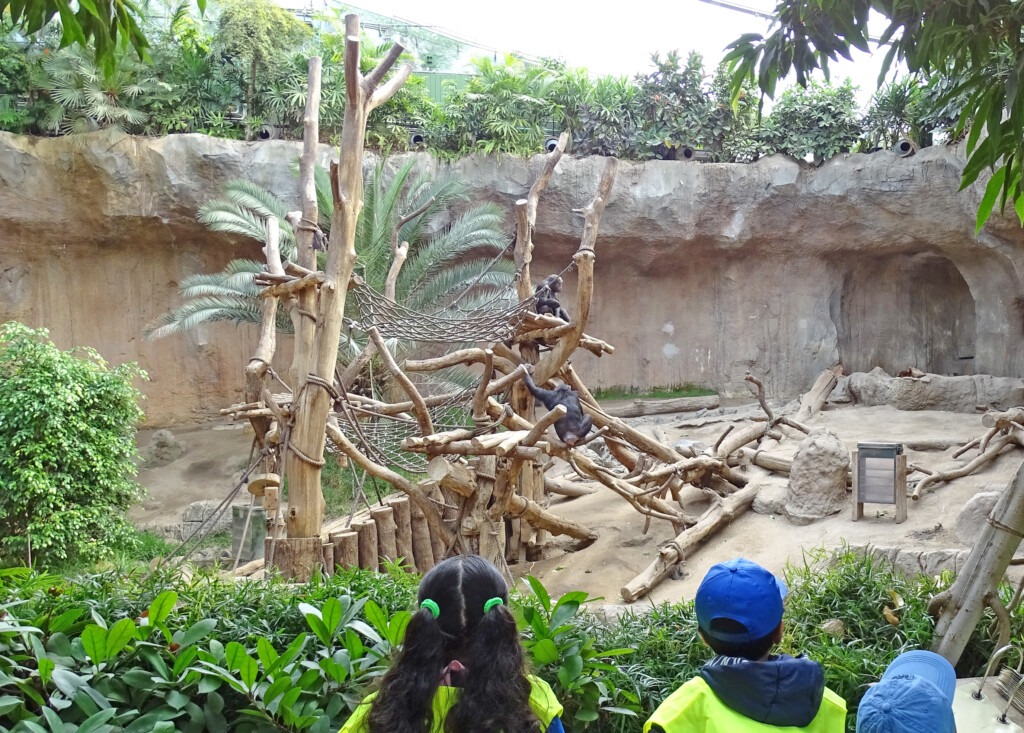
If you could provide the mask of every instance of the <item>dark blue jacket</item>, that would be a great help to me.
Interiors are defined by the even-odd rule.
[[[724,704],[733,710],[749,718],[769,725],[781,727],[787,726],[806,727],[816,716],[821,705],[825,687],[822,666],[803,656],[795,657],[781,654],[759,661],[719,656],[714,658],[700,670],[700,676]]]

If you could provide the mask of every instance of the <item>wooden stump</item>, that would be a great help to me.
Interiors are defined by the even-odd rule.
[[[359,568],[358,547],[358,534],[353,531],[344,531],[330,534],[330,540],[334,547],[334,560],[335,570]]]
[[[270,538],[265,539],[265,557],[273,559],[273,567],[278,569],[284,577],[295,582],[308,582],[323,564],[323,555],[321,547],[321,541],[319,537],[310,538],[287,538],[274,540]]]
[[[414,502],[410,507],[413,554],[416,570],[421,573],[426,573],[433,567],[435,563],[430,531],[424,513]]]
[[[324,571],[326,575],[333,575],[335,572],[335,556],[334,551],[335,547],[333,543],[324,543],[322,546],[322,551],[324,563]]]
[[[381,570],[385,561],[394,561],[398,556],[396,537],[396,527],[393,510],[390,506],[378,507],[371,508],[370,514],[376,524],[378,552]]]
[[[415,567],[415,553],[413,545],[411,518],[411,502],[406,496],[393,498],[389,503],[394,511],[394,517],[396,528],[396,544],[398,557],[402,558],[403,567],[410,568]]]
[[[374,570],[379,569],[379,560],[377,534],[377,524],[371,520],[365,520],[352,523],[352,527],[358,535],[358,563],[360,568]]]

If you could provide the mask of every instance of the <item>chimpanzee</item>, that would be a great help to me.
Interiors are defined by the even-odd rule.
[[[537,386],[533,380],[529,372],[524,370],[524,382],[537,401],[541,402],[549,411],[559,405],[565,406],[567,410],[566,414],[554,423],[554,427],[559,439],[571,448],[586,437],[593,425],[591,417],[584,414],[578,393],[563,383],[553,390],[545,389]]]
[[[549,314],[567,322],[571,320],[566,310],[562,307],[558,298],[561,292],[563,281],[559,275],[553,274],[544,279],[540,284],[536,286],[534,295],[536,300],[535,309],[538,314]]]

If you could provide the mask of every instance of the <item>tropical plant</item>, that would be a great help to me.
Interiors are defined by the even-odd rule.
[[[602,715],[623,715],[637,718],[640,707],[636,691],[617,686],[609,679],[609,673],[617,670],[606,660],[634,653],[634,649],[627,647],[608,649],[598,647],[582,619],[584,604],[595,600],[582,591],[569,592],[553,600],[544,585],[533,576],[527,576],[527,581],[534,595],[533,602],[525,602],[514,609],[520,632],[525,632],[523,644],[535,669],[543,676],[554,680],[553,684],[556,694],[565,704],[565,719],[574,722],[572,727],[584,729],[597,722]]]
[[[674,159],[678,148],[684,146],[703,148],[711,143],[709,120],[713,103],[706,87],[702,55],[690,52],[683,66],[678,51],[670,51],[663,60],[658,52],[652,55],[654,70],[636,78],[640,94],[641,111],[645,133],[656,157]]]
[[[732,64],[732,90],[737,94],[742,83],[756,73],[759,87],[771,97],[779,80],[795,70],[798,83],[805,86],[809,74],[820,68],[827,77],[829,64],[840,57],[851,58],[851,49],[871,50],[868,23],[872,10],[890,22],[876,45],[887,48],[879,79],[884,79],[895,61],[903,62],[911,72],[923,76],[944,75],[957,82],[942,98],[950,101],[966,95],[957,127],[959,131],[971,129],[967,139],[968,160],[963,172],[963,188],[978,180],[985,169],[993,170],[978,209],[976,227],[979,232],[996,205],[1013,204],[1019,219],[1024,224],[1024,93],[1021,89],[1024,70],[1024,3],[1015,0],[921,3],[915,0],[780,0],[774,11],[775,21],[768,36],[746,34],[733,43],[726,59]]]
[[[42,62],[41,71],[33,81],[36,90],[48,98],[42,122],[49,132],[69,134],[81,133],[102,129],[109,129],[127,133],[141,129],[149,117],[140,104],[148,97],[170,92],[171,86],[153,76],[152,71],[125,52],[116,52],[109,67],[98,68],[87,48],[74,46],[47,55]]]
[[[550,131],[558,111],[550,98],[554,77],[551,71],[543,66],[530,66],[508,54],[500,63],[484,56],[473,60],[475,75],[463,89],[453,90],[444,107],[442,120],[434,122],[441,130],[431,131],[431,145],[441,145],[432,140],[444,141],[449,150],[461,152],[479,151],[484,153],[505,152],[515,155],[531,155],[542,151],[545,137]]]
[[[382,293],[392,260],[393,236],[410,243],[410,254],[396,282],[396,301],[415,311],[436,312],[458,301],[462,307],[472,307],[482,301],[511,297],[514,267],[510,260],[501,256],[507,245],[501,209],[491,203],[471,206],[439,230],[431,230],[431,222],[456,203],[466,199],[466,186],[450,178],[434,179],[429,173],[415,170],[415,161],[404,162],[392,176],[387,175],[387,163],[382,160],[368,177],[356,233],[357,273],[373,288]],[[234,260],[221,273],[192,275],[182,280],[180,291],[186,302],[164,316],[146,332],[151,339],[184,332],[206,322],[259,323],[262,305],[252,278],[264,265],[252,260]],[[284,219],[288,206],[267,191],[246,181],[229,182],[223,196],[203,206],[198,218],[211,229],[246,236],[261,242],[266,239],[265,218],[275,215],[281,221],[282,251],[287,257],[294,252],[294,235]],[[318,168],[316,180],[321,226],[328,234],[333,205],[327,172]],[[286,333],[292,330],[286,312],[278,311],[278,327]],[[360,343],[343,337],[343,345],[350,357],[362,347]],[[404,216],[418,214],[395,231]]]
[[[220,4],[220,12],[217,29],[217,47],[237,68],[244,80],[246,110],[248,115],[258,115],[262,113],[257,103],[256,90],[260,78],[268,72],[272,65],[287,57],[288,53],[311,35],[311,30],[291,13],[268,0],[223,0]]]
[[[891,148],[900,140],[906,138],[923,147],[931,143],[930,130],[926,129],[923,86],[914,78],[908,77],[881,86],[873,96],[863,121],[864,135],[863,147],[870,151],[879,148]]]
[[[813,81],[806,87],[792,87],[784,91],[763,124],[762,133],[766,150],[790,154],[800,159],[811,155],[816,161],[826,160],[840,152],[848,152],[857,142],[861,130],[856,111],[855,89],[849,79],[838,87]]]
[[[108,73],[113,72],[116,57],[129,45],[140,59],[145,59],[149,43],[140,25],[142,10],[133,0],[90,0],[84,3],[72,3],[67,0],[0,0],[0,18],[8,14],[14,24],[30,35],[39,32],[59,16],[61,33],[61,48],[73,43],[83,47],[91,45],[95,62]],[[201,12],[205,9],[206,0],[196,0]]]
[[[62,351],[49,341],[46,329],[34,330],[13,321],[0,326],[0,561],[8,563],[24,561],[48,564],[75,559],[92,560],[110,556],[114,547],[134,542],[123,512],[143,495],[134,479],[135,427],[142,415],[138,402],[140,397],[131,380],[146,376],[132,363],[110,369],[98,353],[90,349]]]

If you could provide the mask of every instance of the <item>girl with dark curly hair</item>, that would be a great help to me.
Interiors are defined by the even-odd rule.
[[[418,593],[419,609],[410,619],[401,653],[384,677],[379,691],[367,697],[344,726],[341,733],[564,733],[560,717],[562,707],[547,683],[525,672],[524,655],[513,615],[507,607],[508,593],[506,583],[496,568],[483,558],[474,555],[452,557],[440,563],[423,577]]]

